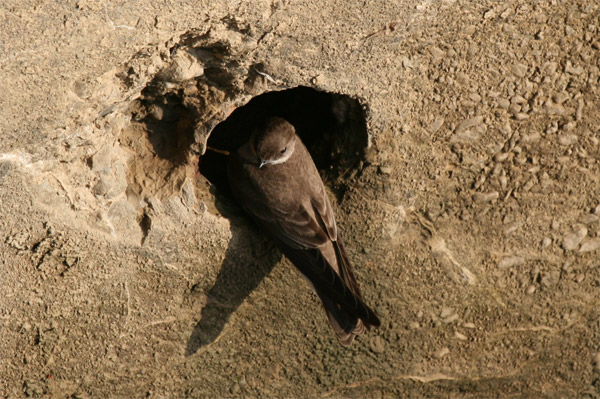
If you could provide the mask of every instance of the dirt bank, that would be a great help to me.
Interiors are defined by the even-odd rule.
[[[599,398],[600,388],[600,6],[594,1],[402,1],[393,3],[346,1],[179,2],[174,4],[81,1],[9,2],[0,8],[0,261],[3,291],[0,301],[0,397],[96,398],[101,397],[280,397]],[[344,349],[330,331],[317,299],[291,265],[244,217],[220,183],[221,159],[205,154],[207,139],[231,146],[245,126],[242,118],[219,125],[254,97],[277,90],[277,97],[259,97],[254,113],[277,107],[301,126],[329,186],[348,251],[367,300],[381,316],[384,325]]]

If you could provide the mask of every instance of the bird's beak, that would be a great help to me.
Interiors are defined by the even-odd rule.
[[[259,165],[259,169],[261,169],[266,163],[267,165],[267,161],[261,159]]]

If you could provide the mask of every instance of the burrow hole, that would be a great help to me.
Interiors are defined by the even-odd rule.
[[[343,195],[347,179],[356,175],[363,167],[364,152],[368,144],[368,138],[363,109],[358,101],[347,96],[319,91],[305,86],[291,89],[264,93],[254,98],[245,105],[236,109],[227,119],[216,126],[208,137],[207,147],[233,152],[248,140],[255,124],[270,116],[279,116],[289,121],[294,127],[311,154],[324,179],[337,196]],[[226,156],[219,152],[209,150],[199,159],[199,172],[224,193],[229,193],[229,188],[226,173]]]
[[[227,155],[205,148],[210,148],[228,152],[234,151],[248,140],[255,123],[268,116],[278,116],[286,119],[293,125],[310,152],[324,180],[339,201],[343,196],[349,180],[355,177],[364,167],[365,151],[369,143],[364,109],[358,100],[346,95],[326,92],[303,86],[284,90],[267,92],[254,97],[246,104],[237,108],[222,122],[212,122],[214,126],[203,143],[198,142],[198,122],[206,124],[207,117],[199,117],[206,108],[218,108],[220,104],[210,104],[210,100],[219,102],[219,97],[206,92],[206,85],[202,91],[175,90],[157,95],[149,87],[130,109],[134,122],[121,139],[139,155],[131,163],[129,172],[130,188],[140,199],[148,196],[168,197],[179,191],[186,178],[190,178],[199,171],[220,193],[229,196],[230,192],[226,172]],[[199,197],[215,194],[204,187],[199,186]],[[139,134],[147,136],[146,143],[140,143]],[[140,217],[140,223],[144,223],[145,219],[143,213]]]

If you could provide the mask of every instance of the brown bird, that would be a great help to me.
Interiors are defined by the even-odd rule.
[[[375,313],[364,303],[344,247],[322,180],[308,151],[290,123],[280,117],[269,117],[254,130],[248,142],[230,155],[228,162],[228,179],[235,198],[252,219],[269,235],[308,281],[321,300],[332,328],[343,345],[350,345],[356,336],[373,326],[380,326],[380,321]]]

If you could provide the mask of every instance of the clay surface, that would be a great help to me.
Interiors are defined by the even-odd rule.
[[[278,1],[4,1],[0,9],[0,376],[0,398],[274,397],[353,398],[599,398],[600,389],[600,6],[596,0],[501,1]],[[260,94],[303,86],[331,95],[323,106],[335,129],[323,132],[324,144],[315,144],[348,251],[366,300],[379,313],[384,325],[359,339],[349,349],[339,345],[313,292],[278,250],[248,221],[222,188],[215,187],[199,170],[211,132],[238,108]],[[314,112],[294,115],[308,124]]]

